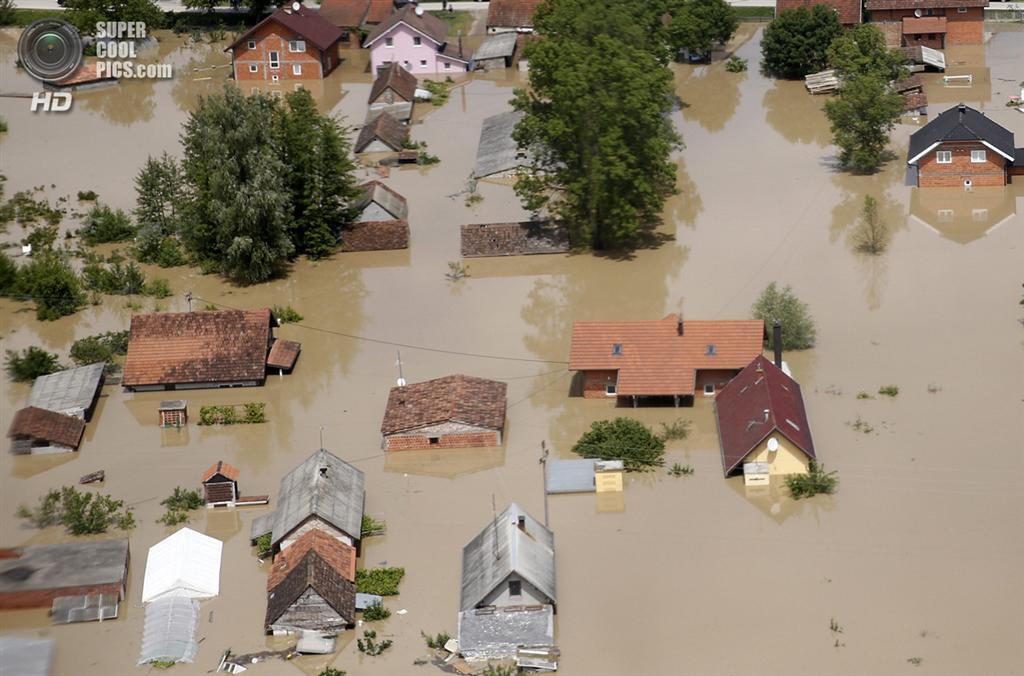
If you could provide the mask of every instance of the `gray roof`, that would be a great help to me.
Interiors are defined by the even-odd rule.
[[[510,111],[487,117],[483,122],[473,177],[478,179],[503,172],[511,171],[521,166],[528,166],[531,162],[530,154],[524,150],[521,154],[512,135],[515,125],[525,116],[521,111]]]
[[[278,498],[277,508],[273,514],[272,542],[276,545],[310,516],[315,515],[357,540],[360,538],[364,501],[364,476],[363,472],[322,448],[313,454],[281,480]]]
[[[50,676],[55,650],[55,639],[12,636],[0,636],[0,664],[3,668],[0,673],[21,676]]]
[[[0,559],[0,593],[100,585],[119,583],[124,579],[128,564],[128,539],[116,539],[51,545],[29,546],[20,550],[21,554],[18,558]]]
[[[119,594],[89,594],[85,595],[60,596],[54,599],[51,609],[51,616],[53,624],[65,624],[92,621],[100,621],[117,618],[119,606]]]
[[[514,54],[518,34],[514,32],[506,32],[488,36],[481,45],[474,53],[473,58],[477,61],[503,57],[508,58]]]
[[[961,104],[941,113],[920,129],[911,135],[908,153],[908,163],[918,161],[920,156],[936,145],[946,142],[969,141],[976,141],[984,143],[1012,162],[1015,155],[1014,134],[994,121],[983,113],[965,105]]]
[[[38,377],[34,382],[27,405],[67,414],[80,414],[90,408],[100,384],[105,364],[100,362]]]
[[[404,197],[379,181],[374,180],[360,186],[363,192],[359,200],[355,205],[357,209],[362,210],[372,202],[378,205],[398,220],[405,220],[408,215],[407,203]]]
[[[555,563],[554,540],[552,532],[512,502],[495,520],[491,522],[471,541],[463,548],[462,582],[460,610],[469,610],[475,607],[513,572],[525,579],[549,598],[555,602]],[[525,531],[516,527],[519,516],[525,517]]]
[[[558,460],[547,462],[547,493],[552,494],[563,493],[592,492],[596,491],[595,478],[595,459],[576,459],[572,460]]]
[[[477,609],[460,612],[458,628],[459,650],[467,659],[505,659],[514,657],[519,646],[539,648],[554,646],[554,622],[552,605],[538,606]]]

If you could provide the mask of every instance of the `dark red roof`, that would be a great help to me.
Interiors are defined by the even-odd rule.
[[[267,367],[289,370],[293,368],[302,346],[299,342],[280,339],[275,339],[267,359]]]
[[[86,423],[80,418],[32,406],[16,411],[7,435],[12,438],[30,438],[73,448],[77,448],[83,435]]]
[[[289,29],[322,50],[326,50],[339,41],[343,35],[341,29],[322,16],[318,11],[301,5],[297,11],[293,9],[291,4],[286,4],[264,19],[226,48],[225,52],[230,50],[247,39],[268,22],[274,22]]]
[[[420,383],[391,388],[382,425],[382,432],[385,436],[430,425],[452,422],[498,430],[504,429],[507,383],[463,375],[452,375]]]
[[[813,460],[816,456],[799,384],[784,373],[763,355],[759,355],[720,391],[714,399],[724,466],[726,477],[738,469],[746,456],[771,434],[781,434]]]
[[[394,4],[393,0],[370,0],[368,10],[363,23],[370,25],[378,24],[387,19],[395,10]]]
[[[783,11],[800,7],[805,7],[809,9],[814,5],[823,4],[837,11],[840,23],[844,25],[860,24],[862,20],[861,0],[776,0],[776,17]]]
[[[488,10],[487,27],[528,28],[533,28],[533,17],[536,9],[544,0],[490,0]]]
[[[916,9],[966,7],[989,7],[989,0],[865,0],[865,10]]]

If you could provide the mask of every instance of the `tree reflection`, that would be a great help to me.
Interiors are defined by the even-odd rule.
[[[725,70],[724,61],[708,65],[696,66],[683,65],[675,68],[675,90],[683,102],[682,113],[684,120],[697,123],[708,132],[720,132],[734,115],[741,97],[739,86],[747,78],[747,73],[731,73]]]
[[[801,82],[775,80],[771,89],[766,92],[762,102],[765,112],[765,118],[772,128],[791,143],[815,144],[825,146],[832,142],[829,123],[823,111],[823,104],[827,97],[809,95]]]

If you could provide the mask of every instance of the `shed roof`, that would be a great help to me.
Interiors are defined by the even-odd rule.
[[[623,395],[693,395],[697,370],[740,370],[763,351],[764,325],[763,320],[684,320],[682,336],[678,332],[679,315],[671,314],[660,320],[632,321],[578,321],[573,324],[569,370],[618,370],[618,394]],[[617,354],[615,350],[616,345],[621,346]]]
[[[281,479],[277,509],[273,512],[272,525],[272,541],[275,546],[310,516],[318,516],[356,540],[360,539],[364,500],[364,477],[363,472],[322,448],[313,454]]]
[[[412,102],[415,97],[415,92],[418,82],[415,76],[396,62],[391,62],[382,70],[373,83],[369,97],[369,102],[374,102],[386,89],[390,88],[402,99],[407,102]]]
[[[403,143],[409,139],[409,128],[385,112],[376,117],[362,128],[357,138],[354,148],[355,153],[363,152],[376,138],[393,150],[398,151],[402,149]]]
[[[69,369],[55,373],[38,377],[34,383],[28,401],[28,405],[56,412],[82,416],[83,412],[90,408],[103,379],[104,363],[99,362],[83,366]]]
[[[552,532],[512,502],[495,520],[491,522],[463,548],[462,576],[460,610],[471,610],[479,604],[513,572],[525,579],[554,602],[556,598],[554,537]],[[518,527],[518,520],[522,516],[525,520],[524,530]]]
[[[269,629],[307,589],[313,589],[334,610],[349,623],[353,623],[355,618],[355,584],[347,578],[315,549],[307,551],[277,585],[268,591],[267,611],[265,625]]]
[[[373,180],[361,185],[362,195],[355,205],[358,210],[363,210],[373,202],[393,216],[394,220],[405,220],[408,215],[407,201],[403,196],[379,181]]]
[[[52,638],[44,638],[13,636],[0,636],[0,661],[3,665],[6,673],[19,676],[50,676],[52,664],[56,648],[56,641]]]
[[[341,29],[323,16],[317,10],[300,5],[298,10],[293,9],[292,4],[288,3],[278,9],[251,29],[240,36],[224,50],[230,50],[247,40],[265,25],[271,22],[281,25],[307,40],[321,50],[326,50],[340,40],[342,35]]]
[[[277,338],[272,344],[266,363],[268,367],[289,370],[293,368],[301,350],[301,345],[299,342],[281,339]]]
[[[520,111],[508,111],[485,118],[482,125],[473,176],[478,179],[500,173],[513,171],[518,168],[531,166],[532,161],[530,151],[519,149],[513,135],[515,127],[525,114]]]
[[[390,389],[381,431],[385,436],[439,423],[452,422],[498,430],[504,429],[507,383],[458,374]]]
[[[1015,153],[1013,133],[992,120],[984,114],[964,104],[960,104],[941,113],[916,132],[910,136],[907,164],[914,164],[923,156],[944,142],[979,141],[1011,162],[1014,160]]]
[[[554,615],[552,605],[473,609],[460,611],[458,627],[459,650],[468,660],[505,659],[514,657],[519,647],[545,648],[554,646]]]
[[[319,10],[321,16],[337,27],[342,28],[357,29],[362,25],[369,6],[369,0],[322,0]]]
[[[203,475],[202,480],[203,484],[208,481],[216,475],[221,475],[230,480],[237,481],[239,477],[239,470],[235,467],[222,461],[218,461],[209,467]]]
[[[838,15],[840,23],[844,25],[858,24],[862,22],[861,0],[778,0],[776,4],[776,17],[783,11],[803,7],[810,9],[813,5],[823,4],[833,9]]]
[[[534,14],[543,0],[490,0],[486,27],[523,28],[532,28]]]
[[[289,573],[298,565],[308,552],[314,551],[326,562],[346,579],[355,582],[356,552],[354,548],[321,530],[314,529],[305,533],[289,547],[281,551],[275,559],[267,580],[267,590],[271,591],[280,584]]]
[[[35,440],[40,440],[77,449],[83,436],[86,424],[84,420],[75,416],[30,406],[19,410],[15,413],[8,431],[8,436],[12,438],[29,438]]]
[[[266,361],[271,335],[271,317],[269,309],[138,314],[132,317],[129,343],[122,382],[126,387],[160,384],[206,383],[263,380],[266,370]]]
[[[474,52],[474,60],[480,61],[497,58],[511,58],[514,54],[518,38],[517,32],[507,32],[494,34],[487,36],[481,45]]]
[[[149,548],[143,586],[142,603],[171,596],[182,596],[190,598],[207,598],[217,596],[219,592],[219,581],[223,543],[219,540],[185,527]]]
[[[811,459],[816,456],[799,384],[760,354],[714,397],[725,475],[729,475],[738,469],[746,456],[771,434],[781,434]]]
[[[546,468],[546,490],[548,494],[588,492],[596,491],[595,470],[595,458],[559,460],[548,461]]]
[[[0,593],[5,593],[77,587],[87,587],[122,583],[127,573],[129,549],[127,538],[48,545],[39,545],[19,548],[17,558],[0,558]]]
[[[525,222],[474,224],[469,224],[461,226],[461,252],[463,257],[483,257],[564,253],[571,249],[567,229],[559,224],[537,221],[523,221]]]

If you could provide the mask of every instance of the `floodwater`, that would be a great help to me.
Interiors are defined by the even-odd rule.
[[[366,540],[361,565],[404,565],[403,593],[386,604],[397,614],[376,628],[396,643],[383,657],[362,657],[347,631],[336,655],[252,666],[252,674],[315,674],[328,663],[354,674],[429,674],[435,667],[412,665],[425,652],[419,631],[455,633],[461,548],[509,500],[542,517],[541,442],[562,459],[591,421],[625,413],[654,426],[682,417],[693,422],[689,439],[670,443],[667,461],[694,465],[694,476],[674,479],[661,472],[629,476],[620,509],[597,504],[593,495],[550,497],[549,510],[558,549],[558,638],[566,676],[645,674],[1018,674],[1019,611],[1024,595],[1016,581],[1024,559],[1020,502],[1022,373],[1020,185],[984,200],[954,192],[917,206],[901,167],[912,125],[898,126],[891,145],[898,158],[873,177],[838,173],[820,98],[810,98],[799,83],[768,81],[757,72],[760,33],[746,23],[736,49],[752,66],[742,75],[711,66],[676,66],[678,96],[688,105],[673,115],[688,147],[679,154],[678,195],[665,206],[664,244],[624,260],[585,255],[468,261],[469,279],[446,282],[447,261],[458,260],[460,224],[525,217],[508,186],[480,183],[483,202],[466,208],[463,195],[483,117],[504,110],[520,74],[488,74],[457,88],[447,104],[419,116],[411,137],[426,141],[442,163],[393,171],[386,183],[409,198],[410,251],[345,254],[320,262],[297,261],[287,279],[243,289],[186,268],[148,272],[168,277],[176,296],[160,303],[166,309],[185,310],[184,294],[238,308],[290,303],[312,328],[286,324],[278,334],[304,344],[296,372],[257,389],[187,392],[193,420],[199,405],[264,401],[269,422],[249,427],[162,432],[156,425],[158,393],[128,394],[107,386],[79,453],[46,459],[0,455],[0,541],[4,546],[59,541],[62,533],[27,529],[11,516],[18,505],[100,468],[108,473],[101,490],[133,505],[139,526],[130,536],[133,557],[127,598],[117,621],[50,627],[44,610],[0,613],[2,629],[58,638],[56,674],[131,674],[138,656],[142,629],[141,588],[146,549],[173,530],[155,524],[174,485],[197,486],[202,471],[218,458],[240,467],[243,493],[276,495],[279,478],[321,444],[367,473],[367,513],[388,523],[387,536]],[[772,279],[792,286],[818,319],[818,347],[785,355],[803,388],[818,455],[842,482],[836,495],[795,502],[778,489],[748,494],[740,479],[723,480],[712,407],[615,409],[607,402],[568,398],[567,355],[572,322],[578,319],[652,319],[680,309],[689,318],[744,318],[758,292]],[[29,115],[25,99],[0,98],[11,132],[0,139],[0,168],[10,191],[53,183],[52,197],[91,188],[116,207],[132,207],[131,180],[147,155],[177,150],[178,128],[199,95],[216,90],[225,73],[219,68],[206,80],[130,84],[80,95],[70,116]],[[509,381],[506,444],[488,453],[382,454],[378,430],[388,390],[397,376],[395,348],[339,334],[402,342],[404,376],[411,382],[457,372]],[[248,546],[249,524],[265,507],[198,512],[189,525],[225,541],[220,597],[203,603],[197,662],[173,667],[182,675],[208,673],[227,647],[239,654],[282,645],[262,636],[266,572]],[[19,349],[35,344],[65,355],[74,338],[127,327],[131,313],[124,298],[112,297],[73,316],[43,325],[26,305],[0,302],[0,348]],[[1017,81],[1024,34],[1000,26],[988,47],[963,56],[988,72],[988,84],[957,94],[1024,138],[1024,116],[1001,105]],[[317,92],[323,107],[361,122],[370,78],[353,64],[343,67]],[[865,194],[877,197],[894,234],[887,252],[875,258],[854,253],[849,237]],[[986,208],[1000,223],[967,236],[918,212]],[[158,58],[205,68],[226,62],[219,47],[186,48],[183,39],[165,39]],[[32,86],[10,68],[14,37],[0,40],[0,85],[5,93]],[[29,387],[4,380],[0,388],[0,427],[6,429]],[[898,398],[856,399],[890,383],[899,387]],[[849,426],[859,416],[875,429],[867,435]],[[930,95],[942,84],[929,74]]]

